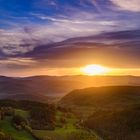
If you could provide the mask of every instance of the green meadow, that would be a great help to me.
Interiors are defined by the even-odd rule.
[[[14,136],[12,137],[16,140],[35,140],[29,133],[24,130],[20,131],[17,130],[12,126],[11,121],[11,117],[7,117],[5,120],[1,120],[0,123],[0,129],[5,133],[9,135]]]

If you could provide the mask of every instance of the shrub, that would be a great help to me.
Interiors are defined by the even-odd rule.
[[[19,115],[15,115],[15,117],[14,115],[12,121],[16,129],[21,130],[23,127],[24,129],[27,124],[28,126],[28,123],[26,119]]]

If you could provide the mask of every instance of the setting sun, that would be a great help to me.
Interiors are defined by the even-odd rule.
[[[99,65],[91,64],[93,65],[88,65],[82,68],[81,69],[82,72],[87,75],[96,75],[105,74],[110,71],[110,69],[106,67]]]

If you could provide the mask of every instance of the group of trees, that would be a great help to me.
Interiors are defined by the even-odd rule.
[[[14,115],[12,119],[12,123],[14,127],[18,130],[26,129],[27,130],[27,128],[31,128],[29,127],[28,120],[20,115]],[[30,130],[30,129],[29,130]]]
[[[19,101],[5,100],[1,100],[0,102],[0,106],[3,108],[17,108],[21,109],[26,110],[29,112],[29,116],[28,121],[31,127],[31,128],[36,129],[46,129],[53,130],[55,127],[55,114],[56,110],[55,106],[43,103],[36,102],[32,101]],[[4,113],[4,111],[0,109],[0,119],[3,119],[5,113],[9,113],[10,116],[10,113],[13,113],[13,120],[15,124],[16,128],[18,126],[18,127],[20,126],[19,124],[17,125],[16,119],[17,120],[21,119],[21,116],[14,116],[14,112],[10,111],[10,109],[5,111]],[[25,120],[24,121],[22,120],[26,125]]]
[[[40,107],[35,107],[31,110],[30,111],[30,123],[32,128],[35,129],[45,129],[54,130],[55,128],[55,112],[56,114],[55,107],[53,106],[38,106]]]
[[[0,120],[2,120],[6,117],[4,116],[10,116],[14,114],[14,111],[12,107],[0,107]]]
[[[0,103],[0,120],[4,120],[8,116],[12,118],[11,121],[11,125],[17,129],[18,131],[25,130],[29,132],[35,139],[40,140],[40,138],[36,137],[33,132],[32,129],[49,130],[54,130],[55,128],[55,116],[56,110],[55,106],[47,104],[31,101],[19,101],[5,100],[1,100]],[[6,134],[2,131],[0,131],[0,140],[15,140],[12,138],[13,137]],[[15,108],[18,109],[24,110],[28,112],[28,118],[27,116],[25,117],[19,114],[16,114],[15,112]],[[48,140],[47,136],[44,140]]]

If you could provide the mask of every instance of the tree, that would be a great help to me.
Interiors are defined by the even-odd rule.
[[[32,128],[45,129],[54,129],[55,123],[55,108],[54,108],[51,106],[47,107],[49,106],[45,107],[47,106],[40,106],[38,107],[34,107],[30,112],[30,120]]]

